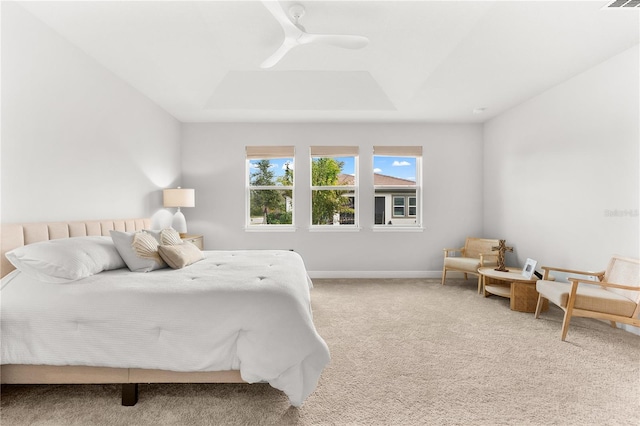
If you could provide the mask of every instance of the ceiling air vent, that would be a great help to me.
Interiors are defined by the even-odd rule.
[[[607,7],[608,8],[629,8],[640,7],[640,0],[615,0],[610,3]]]

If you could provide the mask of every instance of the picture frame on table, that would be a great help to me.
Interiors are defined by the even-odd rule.
[[[524,266],[522,270],[522,275],[527,279],[531,279],[532,275],[534,274],[536,265],[537,265],[537,261],[529,258],[527,258],[527,259]]]

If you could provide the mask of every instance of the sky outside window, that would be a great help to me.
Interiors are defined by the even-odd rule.
[[[382,156],[374,156],[373,162],[374,172],[375,173],[409,180],[416,181],[416,157]]]

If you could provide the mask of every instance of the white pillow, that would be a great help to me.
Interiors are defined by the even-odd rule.
[[[112,230],[110,233],[117,250],[129,269],[134,272],[146,272],[167,267],[167,265],[161,258],[157,251],[158,241],[153,235],[144,231],[134,232],[121,232]]]
[[[20,271],[42,281],[57,283],[70,282],[96,274],[105,270],[118,269],[127,266],[109,237],[93,236],[48,240],[20,247],[6,253],[7,259]]]

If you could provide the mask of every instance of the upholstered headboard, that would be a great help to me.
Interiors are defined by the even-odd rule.
[[[148,218],[139,218],[135,219],[96,220],[88,221],[23,223],[3,224],[0,231],[0,252],[1,258],[0,271],[2,278],[16,268],[5,258],[5,253],[18,247],[46,240],[84,236],[110,236],[109,231],[114,230],[130,232],[150,228],[152,221]]]

